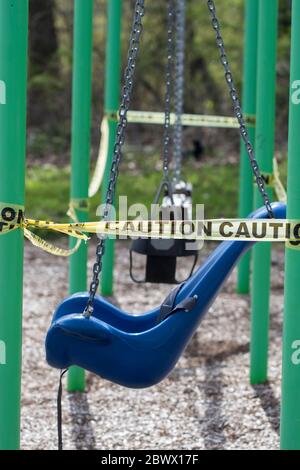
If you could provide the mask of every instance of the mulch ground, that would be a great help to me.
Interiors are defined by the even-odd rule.
[[[272,267],[272,282],[269,383],[255,387],[249,385],[249,355],[250,301],[248,296],[240,296],[235,293],[236,273],[232,275],[221,294],[213,305],[174,371],[162,384],[146,390],[129,390],[102,380],[91,374],[87,374],[87,393],[63,394],[63,420],[64,448],[69,449],[158,449],[162,450],[177,449],[277,449],[279,445],[279,419],[283,293],[283,252],[274,249]],[[44,356],[44,340],[55,306],[68,294],[68,264],[66,260],[53,257],[38,251],[30,245],[26,245],[25,257],[24,320],[22,401],[22,449],[55,449],[57,445],[56,418],[56,397],[59,373],[46,364]],[[134,313],[145,311],[161,303],[169,291],[169,286],[133,285],[128,276],[128,251],[125,244],[118,244],[116,253],[115,300],[121,307]],[[91,249],[90,269],[94,250]]]

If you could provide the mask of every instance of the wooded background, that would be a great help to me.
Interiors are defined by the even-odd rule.
[[[28,111],[28,144],[29,156],[34,160],[41,159],[64,165],[69,159],[71,102],[73,13],[73,0],[30,0],[29,75],[28,90],[29,94]],[[186,69],[185,113],[232,115],[232,111],[215,41],[205,0],[187,0]],[[146,4],[145,26],[139,59],[132,108],[143,110],[162,110],[165,90],[162,78],[164,72],[166,35],[166,2],[159,0],[148,0]],[[290,26],[290,0],[280,0],[277,80],[277,130],[276,141],[279,149],[286,149],[287,131],[289,70]],[[106,0],[95,0],[94,19],[93,110],[92,142],[95,150],[99,140],[99,126],[103,111],[103,101],[106,31]],[[223,31],[227,50],[238,89],[242,89],[243,43],[243,26],[244,0],[215,0]],[[217,147],[223,146],[223,138],[231,152],[238,151],[237,132],[198,130],[186,130],[186,145],[189,146],[189,140],[200,136],[208,148],[217,142]],[[129,132],[129,144],[141,147],[145,145],[160,145],[160,134],[157,129],[132,126]],[[122,47],[123,67],[126,59],[134,0],[124,0],[123,5]],[[216,133],[221,137],[216,140]]]

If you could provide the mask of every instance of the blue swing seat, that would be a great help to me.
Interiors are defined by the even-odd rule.
[[[46,338],[46,357],[49,365],[59,369],[64,369],[74,365],[79,366],[117,384],[132,388],[144,388],[157,384],[172,371],[203,317],[208,310],[228,276],[240,258],[253,244],[252,242],[230,241],[221,243],[208,259],[182,287],[174,292],[168,315],[162,315],[165,305],[142,315],[128,315],[99,296],[95,298],[93,315],[89,320],[82,315],[88,300],[88,293],[75,294],[63,301],[56,311]],[[272,206],[276,218],[282,219],[286,218],[286,205],[275,202]],[[262,208],[251,214],[250,218],[261,219],[268,217],[266,209]],[[187,298],[191,300],[190,308],[182,307]]]

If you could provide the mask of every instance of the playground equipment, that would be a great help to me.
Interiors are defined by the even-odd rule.
[[[252,246],[251,242],[230,241],[222,243],[188,281],[175,289],[168,297],[161,306],[146,314],[134,316],[124,312],[98,296],[94,298],[92,316],[82,315],[89,301],[89,294],[78,294],[68,298],[59,306],[54,315],[53,321],[46,338],[46,346],[47,362],[52,366],[62,370],[75,364],[97,374],[103,378],[127,387],[138,388],[150,387],[164,379],[175,366],[183,351],[232,270],[241,256]],[[286,206],[277,202],[272,208],[275,217],[282,220],[286,215]],[[256,219],[269,217],[265,208],[252,213],[251,218]]]
[[[258,51],[257,100],[256,135],[255,142],[256,156],[264,176],[273,175],[273,165],[275,130],[275,103],[277,34],[278,12],[278,1],[260,2],[259,9],[258,32]],[[254,246],[253,255],[253,265],[251,299],[252,303],[252,330],[250,372],[251,383],[264,383],[267,379],[269,315],[270,280],[271,266],[271,244],[266,243]],[[254,191],[254,207],[260,207],[260,192]],[[273,189],[268,185],[267,190],[269,198],[273,198]],[[260,262],[263,258],[264,263]]]
[[[25,117],[26,103],[26,67],[28,4],[27,0],[20,2],[16,0],[2,0],[0,4],[0,144],[0,196],[2,201],[7,201],[15,205],[24,206]],[[0,313],[0,345],[1,349],[0,374],[0,449],[15,449],[19,447],[21,342],[22,280],[23,236],[21,229],[0,237],[0,282],[3,308]],[[300,388],[299,358],[297,354],[300,336],[298,282],[300,271],[300,263],[299,252],[289,246],[287,250],[286,288],[284,325],[281,436],[281,445],[283,449],[300,449],[300,410],[298,396]],[[300,219],[298,174],[299,172],[299,135],[298,130],[300,119],[299,103],[294,97],[300,73],[300,61],[298,54],[300,39],[300,2],[293,2],[292,9],[291,97],[290,108],[288,207],[288,218],[298,220]],[[108,56],[114,65],[119,59],[119,33],[121,1],[108,1],[110,19]],[[107,73],[109,86],[114,81],[115,86],[109,95],[111,107],[107,105],[107,110],[112,109],[109,124],[112,130],[116,128],[115,114],[117,106],[113,110],[113,96],[117,104],[119,82],[118,78],[119,66],[115,68],[116,73],[111,73],[113,67],[111,63]],[[258,0],[260,12],[267,4],[273,14],[273,0]],[[77,0],[74,5],[89,8],[89,0]],[[105,260],[108,274],[113,270],[108,256]],[[258,6],[256,0],[247,0],[247,8]],[[163,321],[162,325],[176,318],[176,314]],[[109,164],[106,173],[106,186],[108,183]],[[11,160],[14,160],[14,172],[11,171]],[[264,15],[264,21],[270,21],[269,16]],[[113,244],[113,240],[107,240],[109,247]],[[105,280],[110,287],[109,275]],[[111,139],[110,148],[114,145]],[[178,312],[178,316],[186,314]]]
[[[245,0],[244,52],[243,92],[242,101],[245,114],[250,115],[256,118],[257,73],[258,26],[259,10],[259,0]],[[244,218],[250,213],[253,207],[253,179],[251,169],[249,166],[247,153],[242,141],[241,143],[240,160],[240,177],[239,200],[239,217]],[[250,276],[251,250],[241,260],[238,268],[237,291],[241,294],[248,294],[250,286]],[[255,126],[248,126],[249,135],[251,142],[255,142]]]
[[[183,139],[182,130],[182,122],[184,87],[184,77],[185,23],[185,0],[177,0],[175,9],[175,2],[169,4],[168,21],[168,35],[165,106],[164,126],[163,167],[163,178],[154,200],[154,205],[158,207],[162,193],[164,197],[160,208],[159,215],[154,213],[154,217],[168,220],[170,218],[184,220],[192,220],[192,186],[182,180]],[[182,257],[186,259],[193,257],[193,263],[189,271],[188,278],[192,275],[198,259],[198,249],[190,250],[186,249],[187,244],[185,240],[155,240],[149,239],[138,239],[133,241],[130,250],[130,276],[133,281],[139,283],[147,282],[156,283],[181,284],[177,277],[177,258]],[[146,266],[144,279],[138,280],[133,272],[133,252],[146,256]],[[174,90],[175,116],[173,138],[173,148],[171,148],[170,120],[172,93],[172,85]],[[172,177],[170,173],[170,152],[173,152],[174,171]],[[175,65],[175,78],[173,72],[173,61]],[[176,39],[174,48],[174,39]]]
[[[80,222],[86,222],[88,218],[88,199],[90,164],[91,101],[92,85],[92,57],[93,5],[93,0],[75,2],[74,19],[74,52],[73,63],[72,122],[71,167],[71,198],[70,205],[75,213],[75,218]],[[87,285],[87,244],[82,243],[79,249],[70,259],[69,282],[70,294],[85,290]],[[74,368],[69,370],[68,379],[68,390],[84,390],[84,371]],[[74,239],[70,239],[71,249],[77,243]]]
[[[0,2],[0,75],[2,94],[2,98],[0,106],[0,201],[9,202],[24,207],[26,129],[26,108],[27,54],[28,4],[27,0],[21,2],[14,0]],[[23,250],[24,237],[20,230],[2,237],[0,244],[0,285],[3,296],[3,306],[0,316],[0,339],[5,346],[4,363],[0,365],[0,449],[18,448],[19,444],[20,424],[21,351],[22,324]]]
[[[239,123],[236,117],[222,116],[201,115],[181,114],[180,125],[185,126],[239,129]],[[253,204],[253,175],[249,166],[246,152],[244,144],[242,144],[241,162],[241,193],[240,216],[245,217],[251,212]],[[108,248],[105,253],[102,271],[101,290],[102,294],[110,297],[113,293],[113,278],[114,252],[114,240],[108,240]],[[165,113],[159,112],[129,110],[127,114],[127,123],[157,125],[163,125],[165,122]],[[252,43],[256,41],[255,29],[251,23],[254,15],[255,7],[246,0],[246,28],[248,32],[246,40],[247,47],[245,53]],[[240,271],[239,292],[248,293],[249,287],[250,267],[250,256],[247,256],[245,263],[242,259]],[[255,117],[252,113],[251,102],[248,107],[248,100],[246,100],[246,107],[244,119],[249,129],[250,136],[250,140],[254,142]],[[149,241],[142,243],[135,243],[132,245],[133,251],[146,255],[154,255],[153,250]],[[253,83],[255,84],[256,81],[250,71],[247,75],[244,86],[245,94],[249,95],[253,98]],[[175,282],[175,277],[174,272],[176,267],[170,257],[170,263],[173,263],[173,268],[170,267],[169,271],[162,275],[160,280],[166,279],[169,274],[170,281]],[[151,270],[151,262],[149,262],[149,271],[146,264],[146,273],[144,281],[148,279],[153,281],[154,277],[150,272],[157,273],[157,269]],[[170,125],[175,126],[178,119],[178,114],[174,113],[170,113]],[[112,112],[107,110],[107,117],[116,121],[117,115],[116,110]],[[178,253],[183,255],[184,251],[179,245],[178,249],[173,249],[173,255]],[[133,273],[132,264],[132,258],[130,273],[132,278],[135,282],[139,282]],[[254,0],[257,6],[258,0]],[[113,41],[110,37],[108,41]],[[246,67],[249,65],[247,60]],[[246,288],[242,286],[246,284]]]
[[[119,105],[121,56],[121,45],[120,41],[121,31],[122,0],[107,1],[107,29],[105,91],[104,101],[105,117],[101,127],[103,132],[99,152],[98,167],[95,172],[97,181],[92,181],[88,191],[89,174],[86,170],[90,156],[90,131],[91,99],[82,101],[86,93],[86,99],[90,93],[91,85],[90,73],[92,56],[92,17],[94,0],[79,0],[74,3],[74,45],[73,100],[77,99],[78,106],[73,105],[72,120],[74,124],[73,133],[76,132],[72,141],[81,140],[83,147],[83,153],[77,153],[73,160],[72,170],[74,185],[73,198],[82,197],[84,203],[88,194],[97,192],[98,184],[102,179],[101,175],[103,171],[102,191],[105,195],[108,183],[109,169],[111,164],[114,145],[114,141],[117,125],[117,113]],[[75,260],[71,261],[70,270],[71,285],[70,294],[79,291],[85,291],[87,287],[87,270],[86,247],[82,247]],[[111,295],[114,260],[114,239],[107,239],[106,252],[103,258],[103,269],[107,275],[102,277],[102,295]],[[68,391],[83,391],[85,386],[84,371],[73,367],[68,374]],[[78,220],[84,220],[87,214],[86,210],[81,214],[76,213]],[[78,199],[70,203],[78,207]],[[80,105],[85,109],[84,113],[80,113]],[[85,94],[81,94],[81,90],[85,90]],[[76,152],[75,144],[72,152]],[[82,36],[87,39],[81,41]],[[81,165],[85,166],[81,171]],[[78,86],[74,86],[77,81]],[[79,190],[80,194],[76,195]],[[101,157],[105,157],[102,161]]]
[[[132,242],[129,253],[130,259],[129,271],[131,279],[137,284],[148,283],[181,284],[185,279],[179,280],[177,276],[177,258],[184,258],[188,260],[189,266],[186,276],[186,280],[192,276],[198,260],[198,251],[197,246],[193,249],[186,250],[187,241],[183,239],[163,239],[155,240],[148,238],[138,238]],[[159,216],[162,220],[170,218],[178,220],[192,221],[192,186],[182,181],[178,183],[170,183],[171,196],[167,190],[160,207]],[[146,260],[145,275],[143,279],[138,279],[134,273],[134,264],[133,253],[137,253],[146,256]],[[159,196],[163,188],[162,184],[155,199],[154,204],[158,204]],[[189,261],[192,257],[192,263]]]
[[[299,353],[300,326],[299,309],[299,289],[300,261],[300,252],[287,246],[286,252],[284,329],[283,348],[282,404],[281,409],[281,446],[283,450],[295,449],[300,450],[300,412],[299,401],[300,379],[300,365],[299,356],[294,356],[298,346]],[[300,33],[300,3],[293,1],[292,6],[292,23],[291,56],[290,95],[289,140],[288,183],[288,217],[298,220],[300,219],[300,188],[299,184],[300,162],[299,153],[300,137],[299,133],[300,113],[299,101],[295,99],[294,93],[299,91],[300,61],[299,53]]]
[[[48,333],[46,343],[47,358],[50,364],[58,368],[73,365],[81,365],[103,377],[124,385],[140,387],[152,385],[163,378],[174,366],[192,334],[201,317],[215,297],[231,269],[249,244],[243,243],[223,244],[208,261],[178,293],[178,302],[175,294],[170,294],[172,301],[167,318],[155,311],[144,318],[129,320],[128,316],[109,304],[95,299],[102,269],[102,260],[105,250],[105,239],[102,237],[97,247],[92,281],[89,293],[78,299],[85,300],[85,305],[79,304],[77,296],[66,299],[56,313]],[[124,84],[118,124],[104,212],[104,221],[109,220],[111,207],[113,203],[127,124],[127,114],[130,104],[137,58],[142,30],[142,20],[144,13],[144,0],[136,0],[134,18],[131,33],[127,66],[124,75]],[[235,114],[240,126],[240,130],[260,194],[263,199],[265,208],[262,212],[263,217],[276,218],[276,211],[282,213],[286,206],[272,206],[249,138],[228,60],[214,3],[208,0],[208,6],[225,75]],[[166,103],[166,116],[164,140],[164,177],[161,187],[171,188],[168,176],[168,154],[171,74],[170,69],[172,43],[173,1],[169,0],[168,5],[168,63],[166,81],[167,86]],[[177,319],[188,318],[178,314],[190,312],[190,321],[187,326]],[[161,331],[171,338],[171,342],[162,343]],[[200,293],[204,302],[196,308]],[[139,359],[133,359],[143,348],[143,343],[145,354],[139,354]],[[149,362],[149,357],[155,357],[155,362]],[[162,319],[161,326],[157,325],[158,318]],[[180,323],[172,325],[174,318]],[[169,297],[164,304],[170,305]],[[254,214],[259,219],[260,212]],[[192,322],[194,312],[196,319]]]

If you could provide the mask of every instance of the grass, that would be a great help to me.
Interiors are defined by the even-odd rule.
[[[66,221],[67,219],[66,213],[68,208],[69,192],[70,186],[69,187],[70,172],[69,168],[59,169],[53,166],[46,165],[44,166],[33,166],[27,170],[26,185],[26,212],[27,216],[36,219],[62,221]]]
[[[68,207],[70,171],[69,167],[61,169],[48,165],[43,166],[35,166],[28,169],[26,187],[26,207],[27,215],[33,218],[63,221],[67,220],[66,212]],[[236,216],[238,173],[237,167],[229,166],[224,167],[208,167],[195,171],[186,171],[185,178],[194,185],[194,202],[205,204],[207,216],[212,217],[226,216],[231,217]],[[127,171],[121,173],[118,185],[118,195],[127,195],[129,205],[140,203],[149,206],[153,200],[161,179],[159,172],[145,173],[137,176]],[[101,197],[97,195],[91,201],[91,215],[95,214]]]
[[[185,178],[193,184],[194,189],[193,198],[195,203],[205,204],[205,214],[206,218],[237,217],[238,187],[238,165],[212,166],[208,165],[197,168],[192,161],[185,172]],[[64,222],[68,220],[66,213],[68,208],[70,171],[70,167],[60,168],[50,165],[30,167],[27,171],[26,190],[26,209],[28,217]],[[149,160],[142,169],[134,170],[125,169],[121,171],[118,186],[118,195],[128,195],[128,205],[139,203],[149,206],[153,200],[162,177],[158,170],[153,170],[153,165],[149,165]],[[91,220],[95,220],[96,209],[100,200],[100,194],[91,199]],[[280,165],[283,182],[286,182],[286,164]]]

